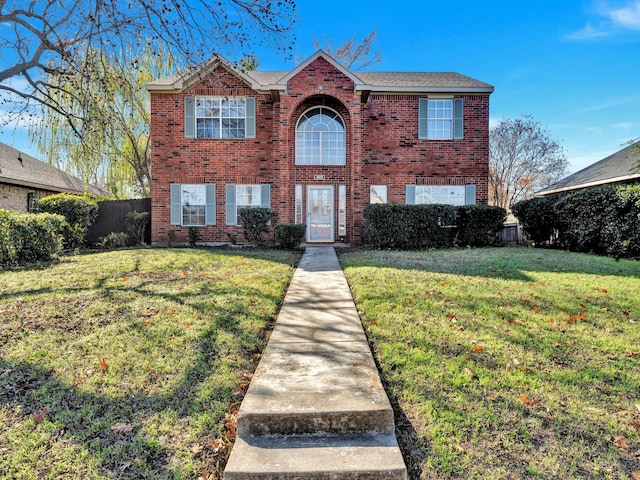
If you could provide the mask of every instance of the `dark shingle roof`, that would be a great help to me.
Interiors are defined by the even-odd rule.
[[[637,142],[573,174],[562,179],[556,183],[536,193],[536,195],[541,196],[611,183],[628,182],[640,178],[640,142]]]
[[[5,183],[52,191],[82,194],[85,192],[85,185],[83,181],[35,158],[8,145],[0,142],[0,183]],[[92,185],[87,185],[87,193],[98,195],[108,195],[108,193]]]
[[[335,60],[324,52],[318,51],[307,60],[291,71],[242,71],[232,64],[221,57],[215,55],[201,67],[206,70],[216,65],[222,65],[240,77],[257,90],[284,90],[286,86],[286,79],[308,63],[318,57],[323,57],[353,79],[359,89],[378,92],[433,93],[441,92],[446,93],[472,93],[489,94],[494,91],[491,85],[457,73],[449,72],[352,72],[338,64]],[[164,77],[148,83],[146,88],[151,91],[181,91],[203,70],[196,68],[191,68],[184,72]]]

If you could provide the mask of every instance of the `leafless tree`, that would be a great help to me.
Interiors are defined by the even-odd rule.
[[[535,192],[554,183],[567,174],[568,163],[562,146],[550,137],[546,130],[529,116],[513,119],[504,119],[490,131],[489,186],[489,203],[509,210],[511,206],[518,201],[532,197]]]
[[[314,38],[314,48],[323,50],[338,61],[342,65],[346,68],[352,70],[360,70],[377,63],[381,63],[381,51],[372,52],[372,48],[377,38],[377,32],[375,29],[365,37],[362,42],[358,43],[355,36],[347,40],[340,46],[335,48],[329,40],[325,36],[322,43],[316,38]]]
[[[239,51],[246,53],[254,41],[267,42],[277,48],[288,50],[295,9],[295,0],[217,0],[40,0],[36,1],[0,0],[0,50],[3,62],[0,68],[0,99],[6,112],[27,113],[32,105],[40,105],[67,116],[71,128],[77,132],[76,117],[57,101],[64,84],[51,84],[46,79],[64,79],[65,75],[75,77],[84,70],[90,71],[92,66],[81,59],[93,58],[86,52],[97,51],[117,56],[125,43],[140,52],[146,45],[163,43],[181,63],[195,65],[200,64],[214,52]],[[74,95],[74,91],[65,91],[62,96]]]

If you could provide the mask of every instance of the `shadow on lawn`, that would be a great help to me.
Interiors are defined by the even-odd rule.
[[[526,272],[572,273],[590,275],[606,275],[628,277],[640,277],[640,263],[629,260],[617,260],[612,258],[557,250],[538,249],[521,247],[493,247],[491,248],[434,250],[424,251],[390,251],[370,250],[338,251],[340,261],[343,267],[372,267],[419,271],[530,282],[533,280]]]
[[[202,450],[194,453],[194,465],[220,474],[226,462],[227,451],[214,452],[207,444],[221,435],[224,413],[229,411],[230,403],[242,401],[241,377],[234,387],[228,383],[207,381],[216,370],[233,368],[239,371],[252,365],[252,349],[265,343],[264,339],[271,322],[265,317],[265,327],[257,334],[243,331],[240,320],[249,315],[253,305],[249,299],[267,298],[269,304],[280,305],[280,295],[266,294],[253,286],[223,288],[217,283],[210,285],[184,277],[181,271],[172,278],[162,278],[164,287],[159,290],[152,286],[156,280],[151,272],[136,285],[106,284],[116,276],[132,275],[141,266],[137,262],[132,270],[129,264],[82,286],[49,287],[1,294],[0,301],[18,300],[11,310],[17,325],[11,332],[8,325],[0,337],[0,405],[7,407],[7,420],[23,430],[15,435],[32,436],[41,449],[43,436],[47,450],[69,451],[70,444],[78,451],[85,450],[99,471],[83,475],[87,460],[77,464],[69,459],[69,475],[76,478],[92,475],[122,478],[172,478],[178,474],[175,468],[176,451],[162,445],[158,440],[158,434],[204,445]],[[3,350],[10,351],[10,344],[29,332],[60,330],[68,323],[87,330],[124,320],[125,327],[136,331],[151,328],[130,304],[132,298],[145,298],[145,303],[152,307],[157,300],[166,307],[166,302],[191,308],[204,318],[211,318],[211,324],[189,343],[194,361],[165,388],[158,384],[163,378],[150,382],[154,389],[163,388],[160,392],[149,393],[146,379],[143,387],[119,387],[116,395],[85,391],[82,385],[70,385],[59,381],[54,371],[39,363],[37,352],[33,352],[27,359],[13,360],[2,354]],[[198,438],[183,439],[183,431],[164,432],[162,427],[157,427],[158,433],[150,436],[142,433],[141,423],[152,416],[166,413],[169,418],[187,419],[193,417]],[[36,318],[27,308],[38,309],[37,296],[59,293],[71,296],[67,310],[73,315],[69,318]],[[98,318],[83,319],[78,311],[78,299],[91,300],[93,294],[108,297],[123,307]],[[227,348],[217,348],[216,339],[222,335],[236,338],[243,350],[237,355],[247,357],[230,366],[226,358],[233,353]],[[47,477],[51,472],[45,457],[35,465],[23,466],[38,476]],[[110,430],[116,423],[133,424],[133,431],[117,433]],[[21,472],[9,472],[11,461],[0,466],[0,477],[9,478]],[[51,409],[39,422],[33,422],[34,415],[45,408]],[[178,281],[184,289],[176,292],[165,286]],[[21,302],[23,296],[30,296],[29,307]],[[248,301],[235,302],[236,295]],[[6,429],[0,437],[13,434]],[[215,412],[209,419],[205,412]],[[110,374],[97,372],[91,376]],[[164,443],[171,445],[171,438]]]

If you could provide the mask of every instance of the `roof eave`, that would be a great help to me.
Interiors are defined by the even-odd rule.
[[[640,174],[633,174],[629,175],[617,177],[608,179],[590,182],[585,183],[567,187],[553,189],[551,190],[542,190],[534,194],[537,196],[543,196],[575,190],[603,185],[612,183],[616,183],[623,182],[636,179],[640,179]]]
[[[9,178],[0,176],[0,183],[4,183],[42,190],[52,191],[64,193],[84,193],[84,191],[69,188],[65,188],[49,185]]]
[[[416,93],[420,94],[431,93],[465,93],[488,94],[493,93],[494,89],[493,87],[414,87],[399,87],[377,86],[371,86],[367,87],[373,92],[406,93]]]

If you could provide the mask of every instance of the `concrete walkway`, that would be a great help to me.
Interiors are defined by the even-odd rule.
[[[393,411],[383,388],[348,286],[332,246],[308,246],[294,275],[274,329],[239,411],[237,426],[238,437],[225,470],[225,480],[259,479],[407,479],[407,473],[394,433]]]

